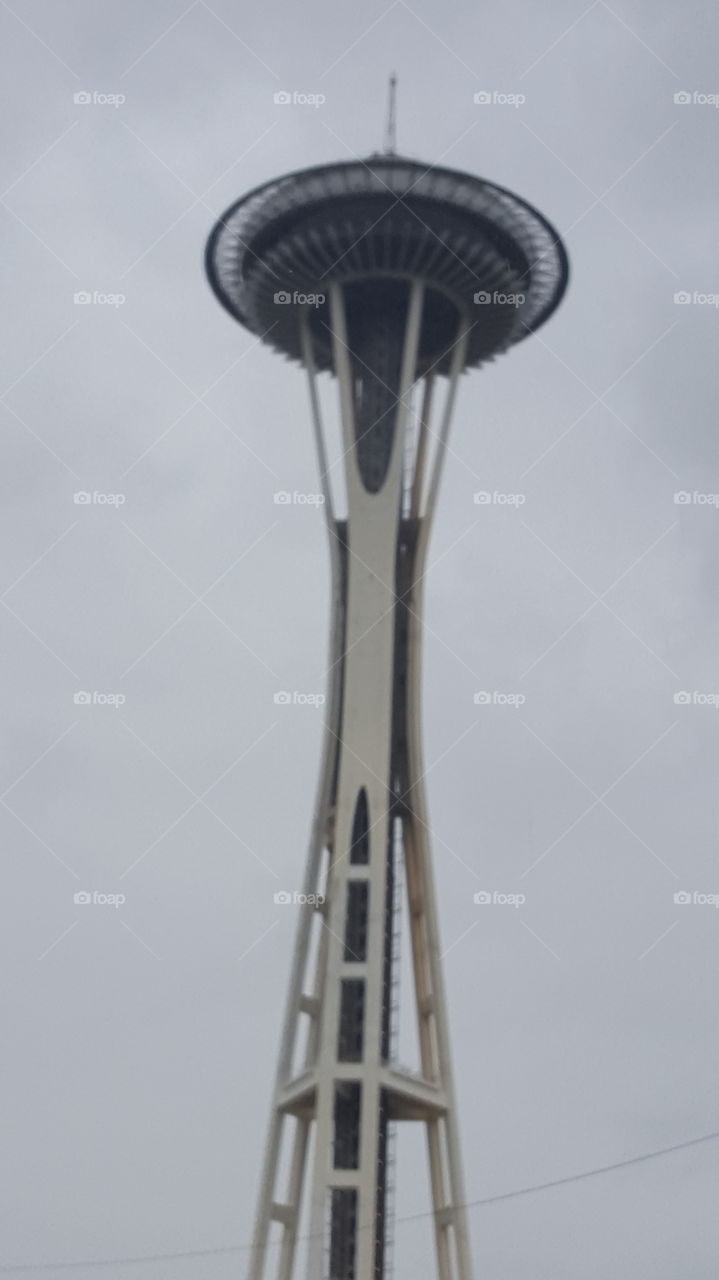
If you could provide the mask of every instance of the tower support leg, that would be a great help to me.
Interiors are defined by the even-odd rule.
[[[249,1280],[296,1280],[296,1254],[304,1203],[308,1220],[306,1280],[385,1280],[386,1266],[389,1125],[417,1119],[426,1125],[438,1280],[471,1280],[435,901],[424,798],[420,732],[421,594],[429,532],[457,381],[464,362],[466,338],[459,327],[433,462],[430,466],[432,371],[418,368],[425,296],[421,281],[407,283],[404,325],[361,324],[352,332],[343,285],[330,285],[331,338],[340,399],[347,521],[335,517],[316,384],[313,335],[306,321],[302,340],[325,493],[333,572],[332,674],[322,769],[304,892],[324,896],[314,974],[308,973],[313,917],[305,907],[299,922]],[[405,1073],[391,1061],[395,888],[397,851],[403,852],[420,1049],[420,1074]],[[284,1129],[291,1122],[296,1126],[284,1199],[278,1186]],[[426,378],[419,428],[412,425],[412,393],[421,376]],[[278,1250],[268,1247],[272,1220],[284,1226]],[[297,1063],[300,1024],[309,1017],[303,1062]],[[307,1160],[311,1125],[315,1136],[312,1161]]]

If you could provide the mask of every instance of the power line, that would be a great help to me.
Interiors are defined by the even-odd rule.
[[[719,1130],[696,1138],[572,1175],[466,1202],[462,1207],[469,1209],[482,1207],[542,1192],[611,1173],[619,1170],[651,1161],[719,1139]],[[254,1247],[249,1244],[194,1250],[89,1260],[60,1261],[31,1264],[0,1264],[0,1272],[5,1273],[13,1272],[20,1273],[126,1265],[140,1265],[154,1262],[216,1257],[249,1251]],[[416,1214],[400,1216],[395,1219],[396,1224],[418,1221],[433,1216],[433,1211],[424,1211]],[[310,1235],[297,1237],[298,1243],[310,1239]]]

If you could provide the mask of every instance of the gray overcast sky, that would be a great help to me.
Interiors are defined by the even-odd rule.
[[[428,0],[251,7],[232,1],[3,0],[5,192],[0,210],[4,242],[1,673],[7,729],[2,755],[2,1128],[1,1263],[120,1257],[238,1245],[249,1241],[295,917],[272,894],[299,885],[319,760],[321,712],[273,705],[275,691],[324,689],[328,563],[321,515],[314,507],[273,504],[276,490],[317,490],[304,379],[227,318],[202,278],[203,242],[216,215],[251,186],[296,167],[367,154],[381,144],[387,74],[398,71],[400,151],[483,175],[533,201],[565,235],[574,269],[566,302],[542,333],[462,384],[432,549],[427,601],[425,733],[428,782],[469,1199],[589,1169],[717,1129],[717,909],[673,894],[716,894],[718,708],[698,695],[717,695],[719,464],[716,429],[717,261],[717,108],[717,11],[707,3],[560,0],[433,4]],[[470,1212],[476,1275],[487,1280],[707,1280],[717,1274],[719,1143],[616,1174]],[[30,1274],[58,1277],[231,1280],[244,1273],[245,1254]],[[426,1208],[422,1145],[410,1134],[398,1150],[400,1216]],[[397,1280],[426,1275],[429,1224],[397,1225]],[[480,889],[526,894],[523,908],[474,906]],[[522,707],[474,704],[477,690],[523,693]],[[275,105],[278,90],[325,95],[323,106]],[[523,506],[473,503],[478,489],[526,496]],[[125,894],[122,907],[75,905],[73,894]],[[478,91],[525,95],[521,106],[473,103]],[[73,503],[77,490],[125,496],[124,505]],[[125,704],[74,704],[75,692],[123,695]],[[73,302],[82,292],[125,296],[120,305]]]

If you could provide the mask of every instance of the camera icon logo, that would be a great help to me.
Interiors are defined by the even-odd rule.
[[[281,290],[274,293],[274,304],[287,305],[292,303],[292,295],[287,291]]]
[[[490,293],[485,290],[474,292],[474,304],[487,305],[491,303],[492,298]]]
[[[291,703],[292,699],[290,692],[281,691],[274,694],[273,702],[277,705],[287,705]]]
[[[87,291],[75,291],[72,298],[75,305],[89,305],[92,301],[92,295]]]
[[[686,691],[679,691],[674,694],[673,701],[675,705],[687,705],[691,703],[692,699],[691,694]]]
[[[687,291],[679,291],[674,293],[674,303],[678,305],[686,305],[691,303],[692,299],[691,294]]]
[[[292,903],[292,895],[286,891],[278,891],[273,896],[274,903],[280,905],[286,905]]]
[[[276,505],[286,505],[291,503],[291,494],[287,491],[277,491],[273,496],[273,500]]]
[[[86,905],[91,903],[92,899],[91,893],[87,891],[78,891],[73,896],[73,902],[78,905]]]
[[[487,705],[491,703],[491,694],[486,691],[480,691],[474,694],[474,703],[477,705]]]
[[[73,496],[73,502],[77,505],[87,505],[91,503],[91,494],[86,491],[78,491]]]
[[[674,103],[680,105],[686,105],[691,103],[692,99],[692,95],[687,91],[679,91],[673,94],[673,99]]]
[[[691,494],[686,491],[679,491],[674,494],[674,503],[678,505],[685,505],[691,503]]]
[[[92,102],[92,95],[87,91],[79,91],[73,94],[73,102],[77,105],[86,105]]]
[[[488,891],[479,891],[474,894],[473,900],[476,905],[488,905],[492,903],[492,894]]]
[[[89,705],[92,701],[92,697],[90,693],[86,691],[79,691],[74,694],[73,699],[74,704],[79,705]]]
[[[474,94],[473,100],[476,105],[489,105],[492,101],[492,94],[488,91],[481,91]]]
[[[677,905],[687,905],[691,903],[692,899],[691,894],[686,891],[679,891],[673,894],[674,903]]]
[[[292,95],[286,91],[278,91],[274,93],[273,98],[274,103],[280,105],[286,105],[292,103]]]

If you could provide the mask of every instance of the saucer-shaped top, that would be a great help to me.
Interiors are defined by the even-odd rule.
[[[206,263],[210,284],[224,307],[241,323],[291,359],[302,359],[300,319],[309,321],[318,368],[333,368],[328,302],[330,283],[344,285],[347,310],[360,312],[364,323],[403,306],[409,280],[420,279],[426,286],[418,365],[445,373],[459,328],[468,330],[466,367],[475,366],[503,351],[541,325],[556,308],[567,286],[567,254],[557,233],[540,213],[514,194],[480,178],[397,156],[377,155],[363,161],[333,164],[298,171],[264,184],[233,204],[214,227],[207,246]]]

